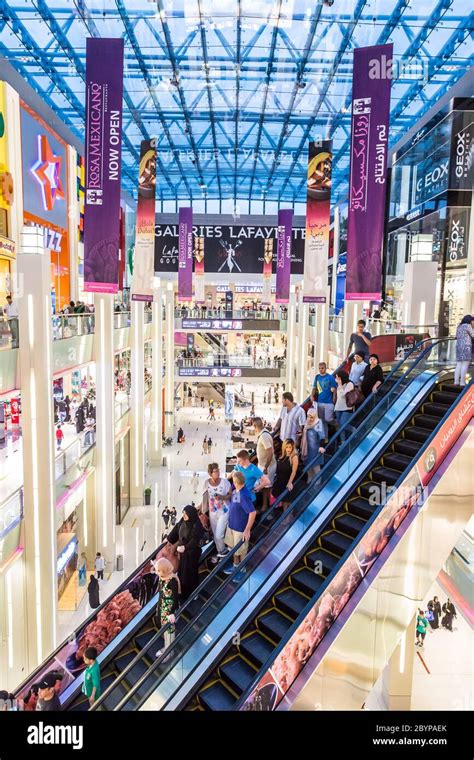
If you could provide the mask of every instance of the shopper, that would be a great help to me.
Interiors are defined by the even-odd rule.
[[[427,606],[429,611],[431,612],[432,618],[430,621],[430,625],[433,630],[439,629],[439,619],[441,615],[441,605],[437,596],[434,596],[432,600],[429,601]]]
[[[200,397],[201,408],[205,407],[204,406],[204,402],[205,400],[203,396]]]
[[[208,451],[208,439],[205,435],[202,446],[203,450],[202,451],[203,455],[207,455]]]
[[[187,599],[199,584],[198,569],[201,552],[200,543],[203,537],[204,531],[200,521],[197,509],[191,505],[184,506],[182,518],[168,535],[168,542],[172,544],[177,544],[177,551],[180,555],[179,579],[181,584],[181,591],[183,600]]]
[[[90,576],[90,581],[87,589],[89,597],[89,604],[91,609],[95,609],[100,606],[99,589],[99,583],[96,577],[92,573]]]
[[[63,440],[64,438],[64,434],[62,430],[61,425],[58,425],[56,431],[56,440],[57,448],[58,452],[61,449]]]
[[[5,690],[0,690],[0,712],[16,711],[15,698],[13,694]]]
[[[78,565],[78,574],[79,586],[84,586],[86,582],[87,566],[87,559],[86,554],[82,551]]]
[[[38,698],[36,706],[36,711],[61,711],[61,704],[57,693],[55,687],[57,679],[56,674],[51,672],[44,675],[38,684]]]
[[[94,565],[97,575],[97,580],[104,580],[105,561],[100,552],[97,552],[95,560]]]
[[[349,345],[347,351],[346,361],[353,359],[353,353],[351,356],[351,349],[354,345],[354,351],[362,355],[366,362],[370,350],[372,337],[370,332],[365,330],[366,322],[362,319],[357,322],[357,331],[351,334]]]
[[[197,473],[198,472],[194,472],[191,481],[191,486],[193,490],[193,494],[196,496],[199,485],[200,479]]]
[[[227,479],[220,476],[220,471],[218,463],[213,463],[208,466],[208,473],[209,477],[205,482],[201,506],[201,513],[209,515],[210,526],[217,551],[217,557],[210,561],[216,561],[227,553],[225,545],[225,537],[228,525],[229,513],[229,504],[231,496],[231,484]]]
[[[283,494],[285,490],[292,491],[295,478],[296,478],[299,464],[299,460],[294,440],[292,439],[287,439],[283,441],[281,457],[277,460],[277,468],[275,481],[272,490],[272,497],[276,500]],[[290,503],[288,495],[280,504],[283,509],[287,509]]]
[[[97,661],[98,653],[96,648],[91,646],[86,649],[83,656],[84,663],[87,665],[84,675],[84,680],[82,690],[87,697],[91,708],[94,703],[101,695],[100,667]]]
[[[377,354],[371,354],[369,358],[369,366],[365,369],[361,384],[361,389],[364,396],[366,398],[372,393],[376,393],[378,389],[384,380],[383,372],[379,362],[379,358]]]
[[[176,523],[177,513],[177,509],[173,506],[169,509],[170,523],[171,527],[174,527]]]
[[[324,426],[322,422],[318,417],[317,409],[313,408],[308,411],[305,427],[304,425],[300,451],[303,462],[306,467],[317,458],[319,454],[325,454],[325,449],[322,445],[325,439]],[[315,463],[308,471],[308,481],[312,480],[315,475],[320,471],[320,465]]]
[[[353,383],[355,387],[359,387],[362,381],[362,377],[366,368],[368,365],[364,360],[363,355],[356,352],[353,354],[354,360],[351,367],[349,376],[349,380]]]
[[[214,420],[215,418],[214,411],[214,407],[211,403],[209,406],[208,415],[208,420]]]
[[[179,606],[180,583],[179,579],[174,570],[172,563],[167,558],[159,558],[155,564],[155,569],[159,579],[158,592],[159,598],[156,610],[156,624],[158,629],[171,624],[163,634],[164,640],[164,648],[157,651],[155,656],[159,657],[171,644],[175,637],[175,613]]]
[[[212,449],[213,443],[211,437],[209,437],[207,443],[207,453],[210,455],[212,453]]]
[[[295,403],[293,395],[289,392],[284,392],[282,399],[283,407],[274,429],[274,432],[279,434],[281,440],[291,439],[295,441],[299,442],[305,422],[306,418],[304,411],[301,406]]]
[[[336,395],[335,412],[338,428],[343,427],[351,418],[355,407],[348,404],[346,397],[348,393],[354,389],[354,385],[349,379],[348,373],[344,370],[338,370],[335,375],[337,386]],[[340,439],[343,443],[353,430],[352,426],[349,425],[341,434]]]
[[[254,489],[257,482],[262,477],[263,473],[261,469],[251,462],[248,451],[242,448],[237,454],[237,464],[232,473],[232,477],[235,472],[241,472],[245,478],[245,484],[251,495],[252,500],[255,504],[256,498],[256,493]]]
[[[256,448],[258,467],[263,473],[268,476],[270,486],[272,486],[275,478],[277,465],[274,451],[273,438],[269,431],[265,429],[263,421],[259,416],[254,419],[254,425],[257,435],[257,446]],[[269,500],[271,489],[267,488],[262,490],[262,511],[266,511],[269,505]]]
[[[322,420],[324,427],[324,432],[325,438],[329,438],[328,431],[328,426],[329,422],[333,422],[335,418],[334,409],[336,394],[337,384],[333,375],[328,373],[326,362],[319,362],[319,373],[315,376],[313,384],[313,390],[316,390],[318,394],[317,402],[318,406],[318,417]]]
[[[426,634],[426,630],[428,626],[428,621],[423,610],[419,609],[419,613],[417,617],[416,628],[416,640],[415,644],[423,648],[423,644]]]
[[[11,335],[11,348],[18,348],[18,340],[19,334],[18,325],[19,313],[17,304],[13,300],[11,295],[8,295],[6,299],[7,301],[4,311],[7,317]]]
[[[442,607],[442,611],[444,614],[441,623],[443,627],[452,632],[453,632],[452,626],[454,618],[457,617],[456,609],[450,600],[449,597]]]
[[[184,438],[184,432],[181,426],[180,426],[177,433],[177,443],[179,444],[183,442]]]
[[[165,507],[162,512],[162,517],[166,528],[168,528],[169,523],[170,519],[170,511],[167,505]]]
[[[234,471],[232,478],[234,486],[229,507],[229,519],[225,539],[227,546],[231,549],[241,544],[233,556],[233,568],[229,564],[223,573],[230,574],[234,568],[238,566],[247,554],[251,531],[256,517],[256,513],[251,494],[246,485],[245,477],[242,472]]]
[[[474,316],[466,315],[457,328],[456,335],[456,362],[454,382],[455,385],[464,385],[466,381],[466,377],[471,360],[474,335]]]

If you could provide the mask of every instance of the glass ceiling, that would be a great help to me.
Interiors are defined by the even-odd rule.
[[[230,199],[238,205],[239,199],[297,203],[305,201],[305,183],[308,140],[333,137],[333,203],[347,192],[353,49],[362,46],[393,41],[396,66],[392,89],[390,141],[392,146],[465,72],[473,60],[472,34],[474,19],[469,0],[329,0],[327,5],[308,0],[15,0],[0,0],[0,56],[4,56],[80,138],[84,139],[85,43],[86,36],[125,37],[123,186],[135,197],[140,140],[152,136],[158,137],[159,171],[157,194],[167,208],[166,200]]]

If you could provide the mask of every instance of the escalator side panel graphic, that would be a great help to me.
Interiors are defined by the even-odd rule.
[[[474,406],[474,386],[471,386],[460,404],[443,424],[428,450],[418,459],[396,491],[389,499],[358,544],[351,553],[316,603],[308,613],[240,708],[244,711],[274,710],[280,702],[337,618],[366,574],[380,555],[411,509],[424,495],[425,487],[468,424],[473,416]],[[426,469],[427,454],[433,450],[440,453],[430,471]]]

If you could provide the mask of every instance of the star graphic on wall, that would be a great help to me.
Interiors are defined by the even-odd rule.
[[[38,160],[31,169],[33,175],[41,187],[43,202],[45,210],[52,210],[57,199],[65,199],[64,191],[61,180],[61,172],[62,158],[59,156],[55,156],[50,146],[46,135],[38,135]]]

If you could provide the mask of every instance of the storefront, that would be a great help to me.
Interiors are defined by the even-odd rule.
[[[404,324],[420,325],[439,324],[440,335],[453,334],[460,318],[470,310],[469,273],[473,268],[468,259],[468,243],[472,204],[472,187],[474,175],[473,157],[474,145],[473,135],[474,99],[454,99],[448,108],[421,129],[409,143],[397,152],[393,158],[384,287],[386,300],[392,304],[397,318]]]
[[[130,507],[130,430],[128,429],[115,444],[116,490],[116,525],[121,524]]]

